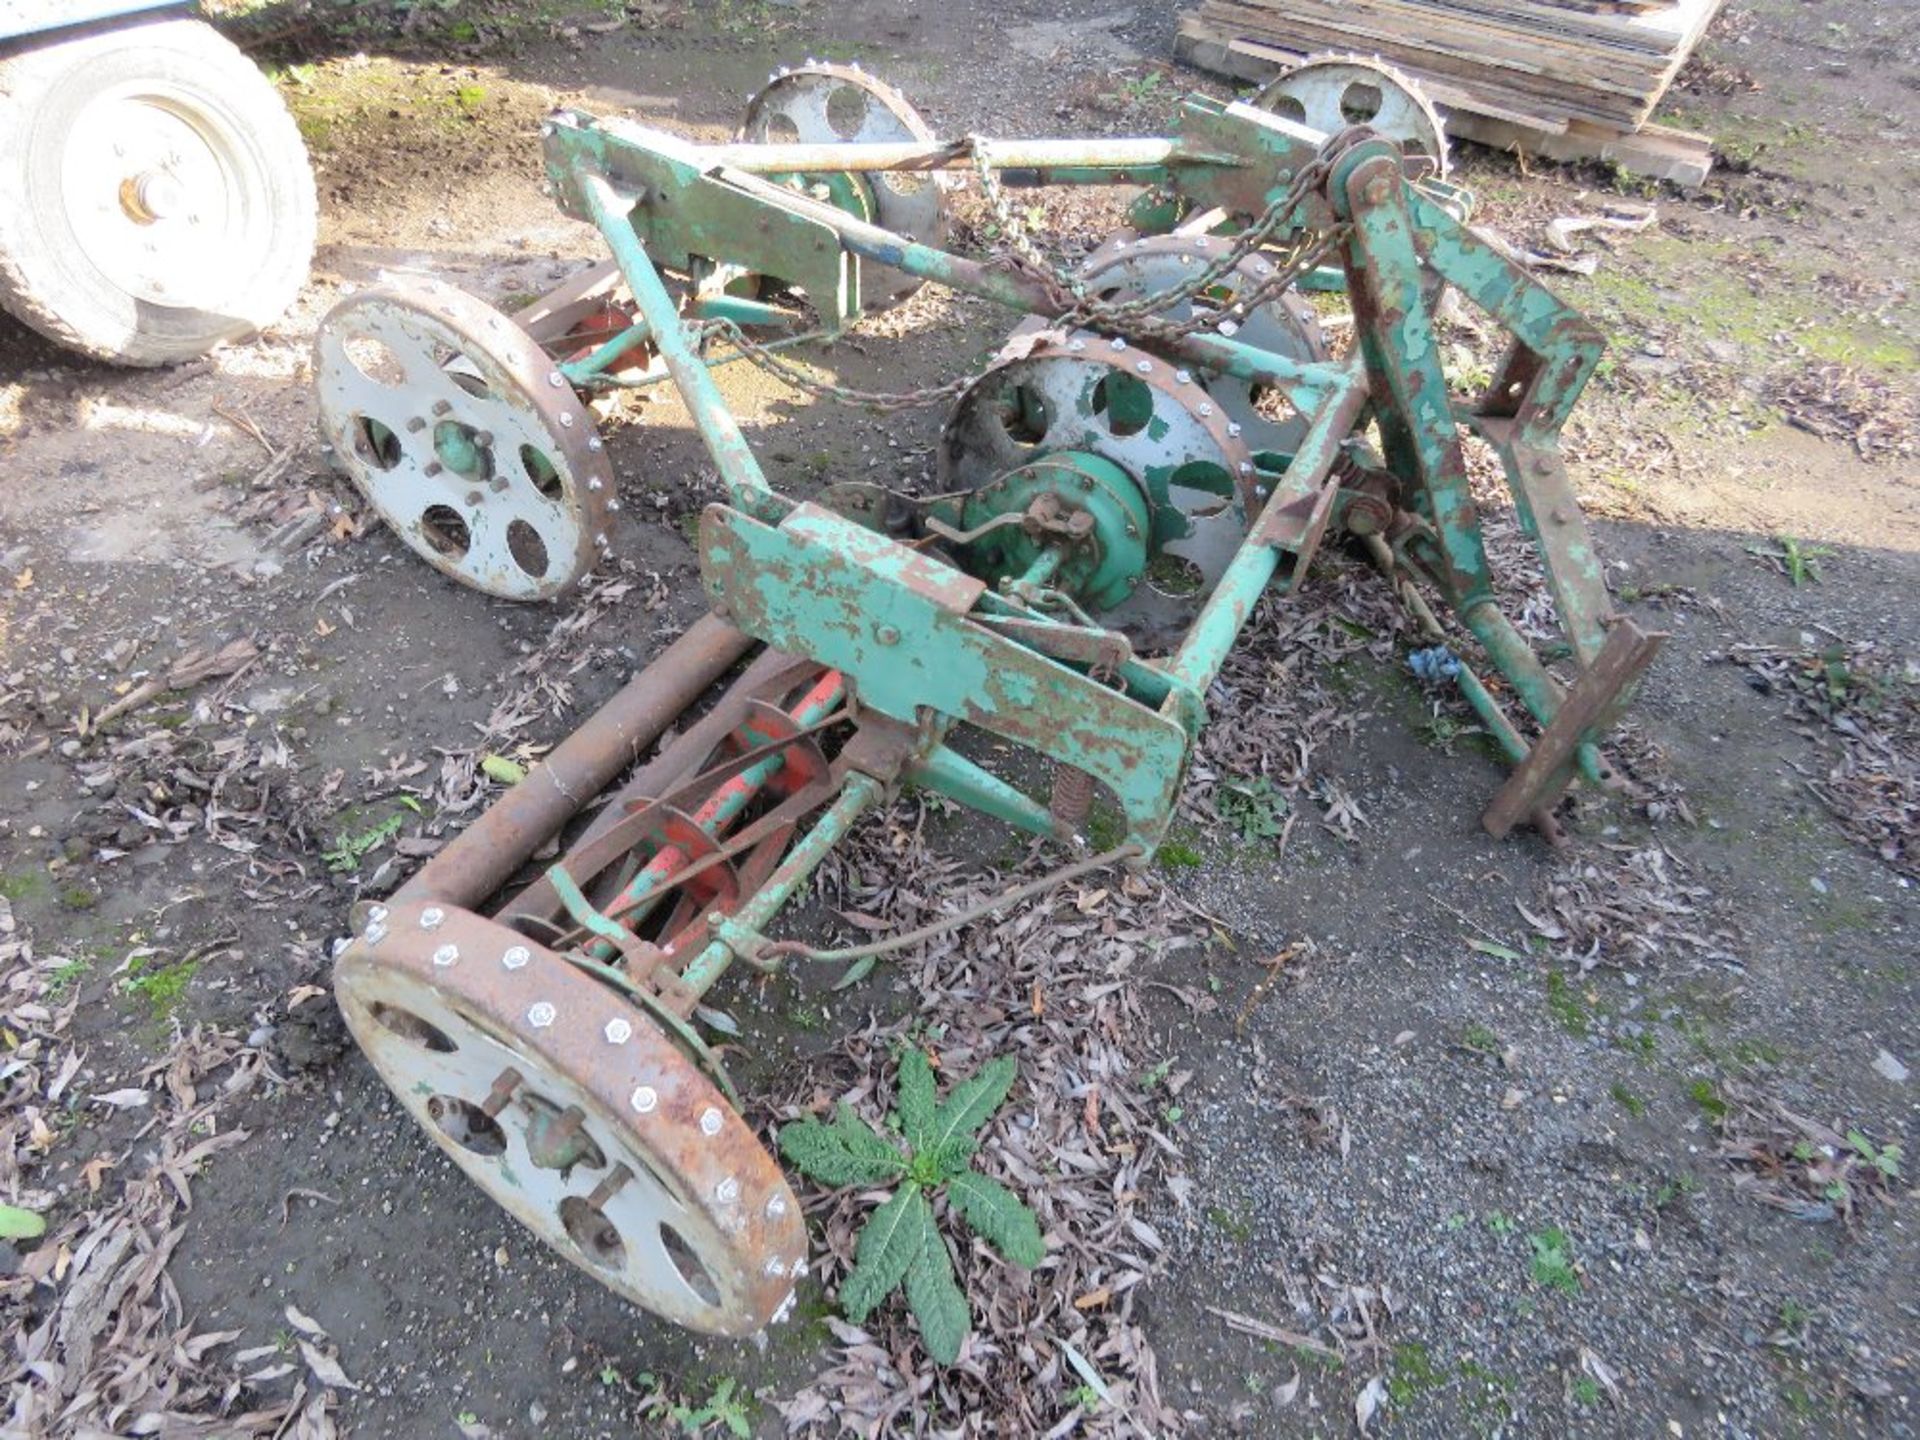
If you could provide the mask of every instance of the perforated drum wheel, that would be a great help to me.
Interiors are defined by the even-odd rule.
[[[437,282],[413,281],[362,291],[340,302],[324,319],[315,339],[315,372],[322,430],[336,462],[397,535],[438,570],[487,593],[519,601],[552,598],[587,573],[605,548],[608,514],[616,509],[612,469],[590,413],[539,345],[524,331],[479,299]]]
[[[856,66],[814,62],[776,73],[750,101],[738,138],[748,143],[933,143],[933,133],[900,91]],[[928,172],[874,172],[855,177],[868,188],[875,222],[908,239],[939,248],[947,239],[946,177]],[[897,304],[914,294],[925,282],[890,266],[864,265],[864,304]]]
[[[745,1336],[784,1316],[807,1259],[801,1211],[776,1162],[712,1083],[639,1011],[602,983],[502,925],[453,907],[413,904],[374,909],[368,927],[335,961],[335,996],[360,1047],[415,1121],[468,1176],[536,1235],[591,1276],[641,1307],[700,1332]]]

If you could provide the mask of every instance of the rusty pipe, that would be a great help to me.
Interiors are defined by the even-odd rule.
[[[474,908],[500,888],[535,851],[630,765],[755,642],[747,634],[709,614],[696,622],[482,814],[403,885],[389,903],[431,899],[466,908]],[[356,926],[365,922],[356,907]]]

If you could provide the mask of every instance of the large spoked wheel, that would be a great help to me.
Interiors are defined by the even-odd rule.
[[[137,25],[27,49],[0,62],[0,305],[50,338],[104,360],[150,366],[183,360],[264,327],[283,313],[307,275],[315,237],[315,193],[308,159],[296,127],[273,87],[241,52],[203,23],[184,20]]]
[[[548,1245],[628,1300],[679,1324],[708,1333],[745,1336],[784,1316],[806,1261],[804,1219],[776,1163],[717,1089],[647,1018],[612,990],[504,926],[455,908],[414,904],[381,911],[336,963],[333,987],[357,1043],[407,1110],[469,1177]]]
[[[373,289],[350,296],[328,313],[315,339],[315,362],[322,430],[340,467],[408,546],[448,575],[489,594],[517,600],[549,599],[587,573],[604,547],[608,512],[616,509],[611,466],[590,414],[537,343],[498,311],[450,286],[425,281]]]
[[[750,101],[738,138],[751,144],[932,143],[935,136],[901,92],[855,66],[815,63],[779,72]],[[909,239],[940,248],[947,237],[946,180],[926,172],[876,172],[869,175],[836,178],[859,186],[865,193],[860,198],[876,223]],[[888,305],[904,302],[925,282],[892,267],[872,265],[865,268],[865,303]]]

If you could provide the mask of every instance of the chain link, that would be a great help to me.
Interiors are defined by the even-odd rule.
[[[1105,301],[1090,295],[1083,275],[1056,265],[1039,247],[1008,199],[992,160],[990,140],[970,135],[955,150],[971,156],[1005,248],[992,262],[1028,274],[1070,301],[1051,321],[1062,328],[1085,328],[1143,343],[1174,343],[1204,331],[1215,330],[1233,318],[1229,311],[1195,304],[1186,320],[1169,320],[1160,312],[1193,300],[1221,282],[1263,247],[1325,178],[1334,159],[1351,143],[1369,133],[1358,127],[1338,135],[1296,173],[1287,191],[1272,203],[1216,257],[1189,278],[1165,290],[1127,300]],[[750,363],[802,391],[830,401],[883,414],[942,405],[957,399],[995,367],[935,386],[900,392],[867,391],[819,379],[814,373],[753,340],[733,320],[716,319],[705,325],[704,336],[722,335]],[[1321,232],[1302,227],[1290,247],[1273,261],[1273,273],[1233,300],[1232,310],[1249,315],[1291,287],[1345,237],[1347,226],[1335,226]]]

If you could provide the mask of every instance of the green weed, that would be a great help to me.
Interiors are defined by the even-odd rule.
[[[1573,1258],[1570,1241],[1566,1233],[1555,1226],[1528,1236],[1533,1251],[1530,1272],[1535,1285],[1577,1295],[1581,1287],[1579,1275]]]

